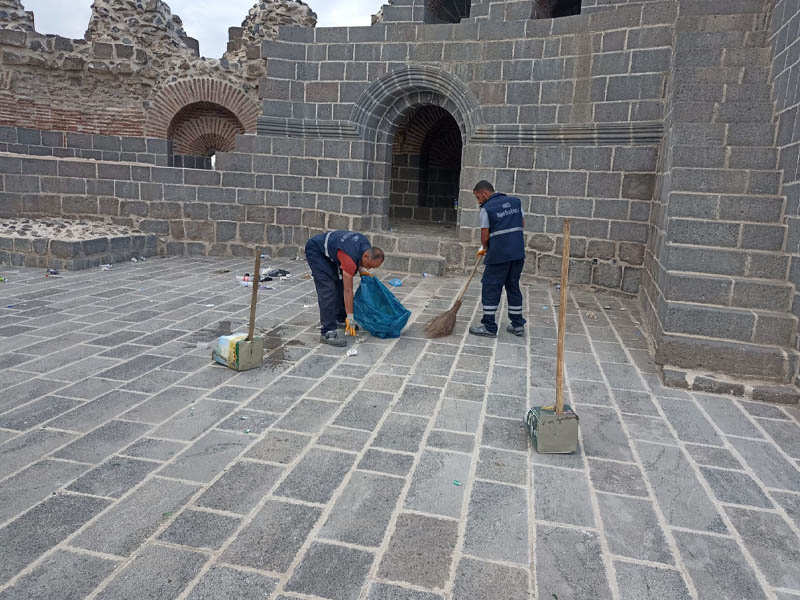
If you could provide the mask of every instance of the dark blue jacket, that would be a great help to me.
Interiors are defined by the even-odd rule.
[[[341,269],[341,265],[337,257],[338,251],[341,250],[351,258],[355,264],[357,268],[361,267],[360,263],[363,253],[371,247],[369,240],[362,234],[345,230],[338,230],[325,233],[315,237],[323,237],[323,246],[326,257],[337,265]]]
[[[525,258],[525,253],[523,227],[523,213],[520,199],[500,193],[495,193],[480,207],[488,218],[489,238],[488,250],[484,262],[488,264],[496,264]],[[486,219],[482,218],[481,226],[486,227]]]

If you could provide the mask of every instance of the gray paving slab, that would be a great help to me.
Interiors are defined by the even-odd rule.
[[[700,471],[718,500],[722,502],[768,508],[773,508],[772,503],[754,480],[745,473],[707,467],[701,467]]]
[[[121,390],[113,390],[95,399],[82,404],[78,408],[49,421],[46,426],[55,428],[86,432],[111,419],[119,417],[132,406],[139,404],[147,400],[148,396],[144,394]]]
[[[349,400],[345,404],[333,423],[340,426],[371,431],[375,429],[384,413],[388,408],[394,396],[384,393],[359,391]]]
[[[741,456],[763,484],[770,487],[797,492],[800,492],[800,468],[796,467],[783,456],[775,446],[767,442],[737,438],[729,438],[729,442]]]
[[[673,533],[679,551],[696,589],[702,590],[703,598],[715,599],[730,598],[744,598],[755,600],[768,598],[761,586],[753,569],[747,562],[741,550],[733,539],[683,531],[674,531]]]
[[[373,583],[370,588],[367,600],[445,600],[443,595],[427,592],[391,585],[379,583]]]
[[[528,517],[527,496],[522,488],[500,484],[478,481],[473,486],[467,517],[464,546],[465,552],[477,557],[525,565],[529,563],[528,548]]]
[[[399,451],[416,452],[419,447],[429,422],[426,418],[402,414],[389,414],[381,426],[372,444],[375,447]]]
[[[523,486],[527,486],[527,457],[521,454],[481,447],[476,468],[476,477],[484,479]]]
[[[640,469],[637,465],[597,459],[588,459],[589,473],[592,485],[596,490],[620,494],[647,497],[648,493],[645,482]]]
[[[188,445],[184,442],[147,438],[141,438],[118,453],[136,458],[142,458],[160,461],[167,461],[182,451]]]
[[[174,598],[184,589],[198,573],[207,559],[205,555],[185,549],[155,545],[146,548],[130,563],[118,573],[114,577],[96,598],[106,600],[131,600],[145,598]]]
[[[374,559],[374,555],[362,550],[321,543],[313,543],[285,586],[286,591],[303,593],[333,600],[347,600],[357,597]]]
[[[47,396],[0,415],[0,427],[20,431],[25,431],[83,404],[80,400],[57,396]]]
[[[126,446],[149,430],[149,425],[117,420],[107,423],[91,431],[54,454],[53,457],[90,463],[98,463],[118,450]]]
[[[353,451],[360,451],[365,445],[371,436],[370,432],[359,430],[335,426],[328,426],[322,432],[317,441],[318,445]]]
[[[359,472],[355,472],[343,489],[320,533],[321,537],[362,546],[378,547],[381,543],[393,511],[399,499],[400,493],[405,484],[403,479]]]
[[[676,447],[664,446],[642,442],[636,442],[636,446],[642,461],[645,474],[651,485],[657,501],[667,521],[670,525],[703,531],[726,533],[727,529],[719,513],[695,475],[688,460],[680,449]]]
[[[726,507],[725,509],[736,530],[742,538],[745,546],[770,585],[800,591],[800,539],[785,519],[777,514],[736,507]]]
[[[228,538],[232,535],[239,525],[241,519],[233,517],[208,512],[192,510],[186,510],[179,515],[167,528],[164,532],[159,535],[159,539],[170,543],[187,546],[215,550],[219,549]]]
[[[46,557],[29,573],[20,578],[15,584],[0,593],[0,600],[16,600],[23,598],[30,600],[50,600],[56,598],[67,600],[81,600],[87,596],[109,575],[118,567],[118,563],[109,559],[67,551],[58,550]]]
[[[739,403],[729,398],[704,394],[695,394],[699,405],[711,418],[716,425],[724,434],[755,438],[763,438],[762,434],[744,413],[740,407]]]
[[[340,484],[355,461],[355,456],[348,453],[334,451],[326,449],[312,448],[289,473],[277,489],[276,495],[310,502],[327,503],[336,489]]]
[[[297,433],[278,431],[273,430],[266,433],[263,438],[249,449],[245,455],[246,457],[260,460],[285,464],[289,464],[298,456],[302,453],[311,440],[310,436]]]
[[[194,485],[162,479],[151,479],[108,510],[75,538],[72,544],[76,547],[121,556],[128,556],[133,552],[148,538],[176,511],[185,505],[198,488]]]
[[[498,598],[503,598],[507,600],[525,600],[530,598],[528,590],[529,585],[528,580],[529,576],[527,570],[473,559],[464,557],[460,560],[456,571],[452,599],[457,600],[494,600]]]
[[[658,563],[673,565],[674,561],[665,536],[659,525],[653,504],[649,500],[599,493],[598,498],[599,509],[603,525],[603,534],[612,554]]]
[[[389,580],[406,582],[434,590],[443,588],[448,578],[453,552],[458,531],[458,525],[455,521],[438,519],[415,514],[401,513],[397,520],[396,526],[389,541],[389,545],[379,565],[378,576]]]
[[[777,421],[765,419],[758,419],[758,423],[763,427],[766,432],[787,455],[793,458],[800,458],[800,425],[787,421]]]
[[[330,419],[335,412],[339,409],[340,405],[337,403],[311,399],[303,399],[295,406],[276,422],[276,427],[293,431],[312,433],[318,433]]]
[[[154,462],[123,457],[115,456],[85,474],[69,485],[67,489],[74,492],[116,498],[120,497],[143,480],[160,465]]]
[[[405,507],[411,509],[438,515],[457,517],[461,516],[465,488],[464,484],[469,477],[470,457],[454,453],[425,450],[422,455],[415,469],[410,487],[406,496]],[[459,481],[462,485],[454,483]]]
[[[134,408],[124,413],[123,418],[130,420],[146,423],[157,424],[162,422],[186,407],[201,396],[205,391],[198,389],[179,386],[172,386],[148,399],[146,395],[141,402]]]
[[[771,492],[772,499],[784,509],[791,520],[800,528],[800,495],[781,492]]]
[[[321,509],[304,505],[268,500],[249,524],[245,526],[241,532],[222,555],[220,559],[231,564],[278,572],[286,572],[321,514]]]
[[[247,515],[263,498],[285,470],[278,466],[245,461],[239,461],[232,466],[203,493],[197,501],[197,505],[209,508]]]
[[[221,472],[226,465],[234,460],[251,443],[251,439],[246,435],[236,433],[219,431],[211,431],[181,453],[159,472],[164,476],[203,482],[208,482]]]
[[[223,598],[228,598],[240,600],[262,600],[270,595],[277,586],[279,580],[249,571],[241,571],[230,567],[219,565],[213,565],[201,578],[188,595],[187,600],[217,600]]]
[[[532,483],[535,492],[534,512],[537,519],[580,526],[595,527],[595,521],[592,508],[587,473],[580,471],[570,471],[538,466],[533,466]]]
[[[536,545],[534,563],[536,571],[536,598],[590,598],[600,600],[610,600],[612,596],[601,556],[602,552],[598,535],[594,532],[539,524],[536,528]],[[569,548],[571,552],[565,552],[564,548]]]
[[[626,600],[688,600],[692,597],[680,572],[676,570],[667,569],[616,560],[614,564],[621,599]]]
[[[66,445],[76,438],[75,434],[59,431],[33,430],[0,444],[0,477],[5,477],[24,466],[34,462],[59,447]]]
[[[88,466],[79,464],[45,459],[35,463],[2,482],[0,486],[0,523],[4,522],[20,513],[56,492],[61,487],[87,470]]]
[[[25,567],[73,533],[108,506],[109,500],[90,497],[63,494],[51,497],[37,505],[17,519],[0,529],[0,545],[4,550],[0,555],[0,584],[4,584]]]

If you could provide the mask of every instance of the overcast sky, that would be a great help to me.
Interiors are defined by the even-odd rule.
[[[212,58],[219,58],[224,52],[227,41],[227,29],[231,26],[239,26],[256,0],[166,0],[174,13],[180,16],[187,34],[199,40],[201,55]],[[83,38],[89,19],[92,0],[21,0],[26,9],[35,11],[36,30],[43,33],[53,33],[72,38]],[[376,13],[387,0],[308,0],[308,4],[318,14],[318,27],[346,26],[365,26],[370,24],[372,14]]]

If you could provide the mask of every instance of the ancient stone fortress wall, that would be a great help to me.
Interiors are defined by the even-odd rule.
[[[788,282],[795,287],[790,310],[795,317],[800,317],[800,240],[800,3],[789,0],[777,0],[771,8],[769,33],[773,56],[772,71],[777,128],[778,167],[782,172],[782,186],[781,193],[786,199],[785,211],[787,227],[786,249],[790,263]],[[796,348],[800,349],[796,340]]]
[[[258,1],[239,28],[233,28],[230,51],[220,60],[201,58],[197,42],[185,34],[180,20],[162,0],[95,0],[85,39],[75,40],[35,32],[32,14],[24,11],[19,0],[4,0],[5,8],[0,10],[0,125],[54,131],[126,137],[168,139],[175,144],[170,154],[204,156],[211,150],[233,150],[236,134],[255,131],[259,79],[264,73],[258,44],[273,33],[277,24],[315,25],[316,16],[304,3],[289,1]]]

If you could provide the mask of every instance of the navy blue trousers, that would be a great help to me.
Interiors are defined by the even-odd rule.
[[[524,263],[524,259],[501,263],[485,265],[482,281],[482,293],[483,315],[481,322],[489,332],[496,333],[498,329],[496,322],[496,313],[500,303],[503,287],[506,291],[509,318],[513,326],[518,327],[524,326],[526,322],[523,316],[523,299],[519,284],[520,277]]]
[[[337,322],[344,322],[346,318],[343,293],[343,284],[337,265],[325,256],[323,243],[313,238],[306,243],[305,250],[306,260],[311,270],[317,294],[322,334],[336,330]]]

